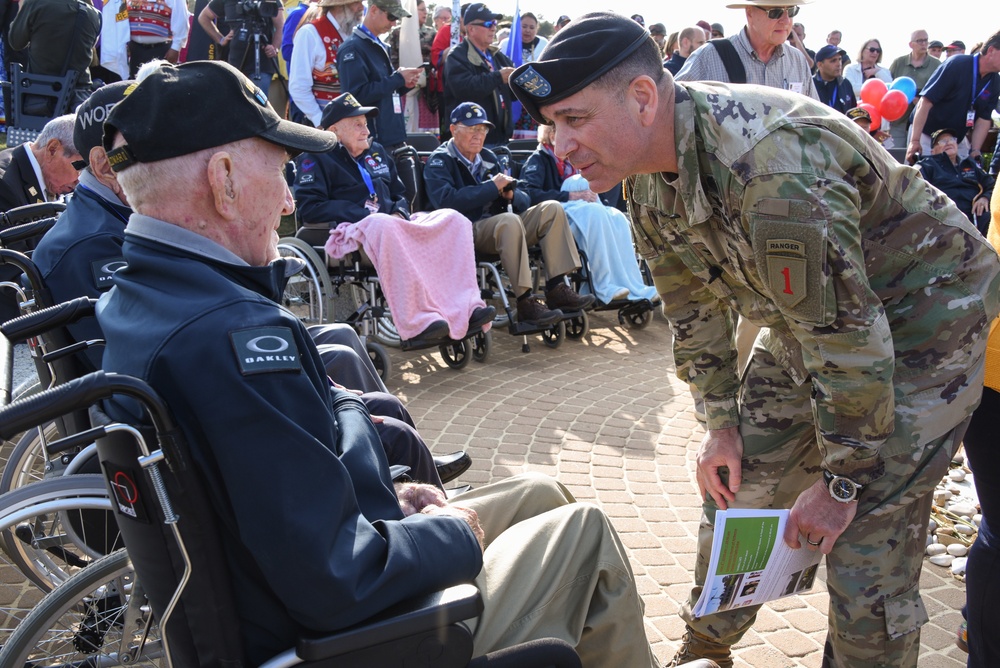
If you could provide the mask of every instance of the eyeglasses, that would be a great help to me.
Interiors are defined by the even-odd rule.
[[[488,29],[493,28],[497,25],[497,21],[493,20],[478,22],[473,22],[466,25],[471,26],[480,26]]]
[[[401,17],[398,17],[391,13],[387,13],[386,15],[388,19],[389,20],[393,22],[399,21]]]
[[[935,143],[935,146],[940,145],[957,145],[958,141],[954,137],[948,136],[944,136],[938,138]]]
[[[930,41],[926,38],[922,39],[917,39],[913,40],[915,44],[916,43],[921,44],[925,44],[929,42]]]
[[[485,124],[480,124],[471,126],[467,126],[463,124],[458,124],[458,126],[464,132],[475,135],[487,135],[489,131],[489,127]]]
[[[878,47],[872,47],[871,46],[867,47],[867,49],[870,53],[881,53],[882,49]]]
[[[799,12],[800,7],[796,6],[792,6],[790,7],[782,7],[767,9],[760,7],[756,7],[766,13],[768,19],[775,20],[781,19],[786,13],[789,18],[795,17]]]
[[[82,171],[83,169],[87,167],[87,162],[82,159],[78,160],[74,160],[71,164],[74,170],[78,171]]]

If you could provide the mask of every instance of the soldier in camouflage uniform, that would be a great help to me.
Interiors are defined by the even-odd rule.
[[[928,619],[917,589],[933,488],[943,476],[981,393],[986,329],[1000,308],[1000,259],[956,207],[910,167],[900,165],[847,118],[807,98],[766,87],[676,82],[660,67],[654,43],[636,24],[613,13],[585,15],[556,35],[541,60],[521,67],[510,78],[517,96],[537,120],[557,125],[557,153],[578,167],[596,190],[606,190],[625,177],[636,245],[649,262],[674,336],[674,357],[679,378],[695,385],[706,397],[708,430],[697,457],[697,479],[705,501],[694,590],[681,614],[688,627],[677,661],[705,655],[731,667],[730,647],[753,625],[756,606],[695,619],[690,612],[704,581],[715,510],[720,507],[792,508],[784,539],[792,548],[817,549],[827,555],[830,619],[824,666],[916,666],[921,625]],[[765,328],[742,381],[737,374],[733,332],[736,313]]]

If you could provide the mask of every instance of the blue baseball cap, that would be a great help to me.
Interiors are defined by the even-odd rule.
[[[478,104],[471,102],[465,102],[458,105],[451,113],[450,120],[450,124],[461,124],[467,126],[471,126],[485,124],[491,127],[496,127],[488,119],[485,110]]]

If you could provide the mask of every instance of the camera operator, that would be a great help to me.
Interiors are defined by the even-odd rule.
[[[369,117],[369,129],[373,138],[391,153],[406,143],[406,131],[402,110],[402,96],[418,84],[421,68],[400,68],[394,71],[390,59],[389,47],[379,39],[378,35],[387,33],[399,20],[411,16],[397,0],[369,0],[368,8],[361,25],[356,28],[338,51],[337,61],[342,91],[350,93],[363,105],[377,108],[380,114]]]
[[[211,0],[198,16],[198,21],[212,40],[221,47],[228,47],[228,62],[249,77],[267,96],[273,76],[278,70],[276,57],[280,47],[284,18],[282,5],[276,0]],[[221,33],[216,24],[221,15],[231,30],[225,36]]]

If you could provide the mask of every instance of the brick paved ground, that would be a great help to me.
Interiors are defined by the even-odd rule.
[[[659,314],[645,331],[618,327],[614,312],[592,314],[591,333],[580,341],[566,341],[557,349],[546,348],[538,337],[530,337],[532,352],[522,355],[519,341],[504,331],[494,332],[492,357],[484,364],[474,363],[460,372],[446,368],[436,352],[392,352],[394,375],[388,384],[409,406],[425,439],[437,453],[466,448],[475,460],[462,482],[482,484],[524,471],[540,471],[557,477],[580,499],[599,503],[612,518],[628,549],[646,607],[646,631],[659,659],[670,659],[684,629],[676,613],[693,580],[695,540],[700,510],[693,480],[693,453],[704,432],[691,415],[691,400],[686,387],[673,374],[668,329]],[[755,627],[736,648],[736,666],[746,668],[819,667],[825,634],[828,598],[821,582],[814,593],[783,599],[762,610]],[[965,588],[944,569],[926,563],[920,583],[931,622],[923,629],[920,668],[963,666],[965,656],[953,644]]]

